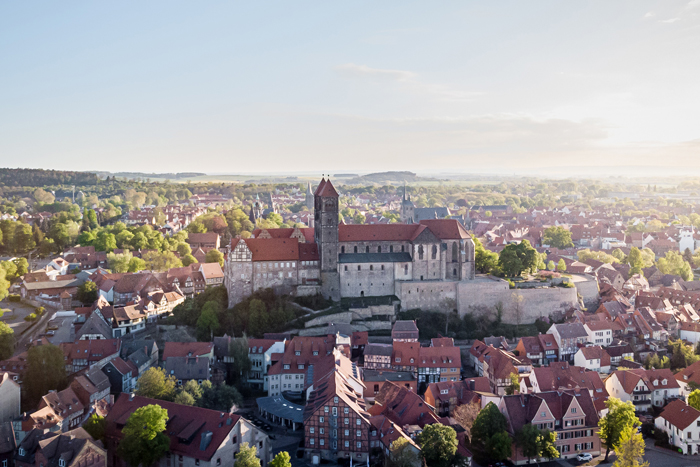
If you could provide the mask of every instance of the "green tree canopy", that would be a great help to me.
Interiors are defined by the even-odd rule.
[[[544,230],[542,243],[560,249],[566,249],[574,246],[570,231],[561,226],[552,226]]]
[[[557,265],[557,271],[560,272],[565,272],[567,269],[567,267],[565,262],[563,258],[560,258]]]
[[[641,251],[636,247],[632,247],[629,254],[626,259],[630,267],[629,274],[630,276],[636,274],[642,274],[642,270],[645,266]]]
[[[136,393],[140,396],[167,401],[173,401],[176,394],[176,379],[172,375],[167,375],[164,369],[153,367],[147,370],[137,381]]]
[[[260,460],[256,457],[257,451],[256,446],[250,446],[246,441],[240,445],[240,451],[235,455],[234,467],[261,467]]]
[[[56,346],[50,344],[48,345],[33,346],[28,350],[27,363],[27,369],[24,374],[23,385],[27,397],[23,402],[29,407],[35,408],[40,399],[51,390],[61,391],[67,386],[66,371],[63,351]]]
[[[700,390],[696,389],[689,394],[688,399],[688,404],[698,410],[700,410]]]
[[[105,418],[94,413],[89,417],[89,418],[82,426],[95,440],[99,440],[104,441],[105,438],[106,420]]]
[[[649,467],[649,462],[644,462],[645,443],[641,434],[636,432],[635,428],[628,425],[622,432],[620,436],[619,442],[615,450],[617,458],[612,467]]]
[[[205,262],[208,263],[217,263],[217,261],[222,268],[223,268],[224,264],[224,259],[223,252],[222,254],[219,250],[213,249],[209,251],[208,251],[205,256]]]
[[[289,453],[285,451],[281,451],[274,457],[272,461],[270,461],[269,467],[292,467],[291,460]]]
[[[167,410],[157,405],[148,405],[136,409],[130,416],[122,430],[123,438],[118,446],[118,453],[127,463],[133,467],[143,466],[148,467],[152,465],[162,457],[169,450],[170,438],[164,433],[169,416]]]
[[[499,258],[498,254],[489,250],[485,249],[480,240],[474,236],[472,236],[475,244],[475,268],[478,272],[486,274],[495,273],[498,268],[498,262]]]
[[[621,436],[624,430],[630,428],[635,428],[641,424],[635,413],[635,408],[631,401],[623,402],[619,399],[614,397],[609,397],[605,402],[608,412],[599,422],[600,429],[599,434],[601,440],[606,446],[605,462],[607,462],[608,457],[611,450],[615,450],[619,445]]]
[[[449,467],[451,464],[457,449],[458,444],[455,430],[451,427],[437,423],[426,425],[417,438],[418,443],[421,447],[421,453],[427,465],[439,467]]]
[[[9,358],[13,355],[15,348],[15,341],[14,330],[4,322],[0,320],[0,361],[5,360]]]
[[[693,278],[692,268],[688,262],[684,260],[683,256],[678,252],[671,250],[666,252],[664,257],[660,258],[657,262],[657,266],[660,272],[664,274],[669,274],[681,276],[684,280],[689,281]]]
[[[509,244],[500,252],[498,264],[502,272],[506,275],[512,277],[520,275],[523,272],[534,272],[541,260],[539,253],[533,248],[527,240],[524,240],[517,244]]]
[[[78,287],[77,295],[77,299],[81,302],[86,306],[90,305],[96,301],[98,297],[97,285],[91,281],[86,281]]]
[[[416,448],[404,437],[400,437],[390,444],[390,454],[387,460],[387,467],[414,467],[417,465],[421,465],[421,460]]]

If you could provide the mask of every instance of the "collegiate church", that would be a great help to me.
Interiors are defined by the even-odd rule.
[[[277,292],[298,295],[312,295],[319,292],[336,301],[343,297],[381,296],[396,295],[402,302],[407,294],[434,294],[428,300],[433,302],[439,300],[450,287],[443,286],[475,279],[474,242],[462,224],[452,219],[429,219],[414,223],[415,208],[405,192],[401,207],[401,224],[347,225],[339,222],[339,195],[330,180],[323,178],[312,196],[309,188],[307,205],[313,198],[314,221],[310,228],[256,229],[249,239],[233,238],[225,264],[225,282],[229,297],[229,307],[234,305],[258,289],[271,288]]]

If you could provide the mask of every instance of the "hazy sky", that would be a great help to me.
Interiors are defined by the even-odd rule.
[[[691,165],[700,168],[700,0],[650,1],[395,1],[248,1],[125,1],[44,2],[8,1],[0,3],[0,166],[113,171],[199,171],[213,173],[301,171],[329,172],[391,170],[437,171],[502,170],[513,174],[518,168],[581,165]]]

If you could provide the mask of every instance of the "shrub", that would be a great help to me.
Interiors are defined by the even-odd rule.
[[[37,319],[37,315],[34,313],[32,313],[30,314],[24,318],[24,320],[29,322],[34,321]]]
[[[45,307],[41,306],[35,310],[35,313],[39,316],[43,315],[45,312]]]
[[[16,294],[10,294],[8,298],[9,301],[17,303],[21,301],[21,299],[20,295]]]

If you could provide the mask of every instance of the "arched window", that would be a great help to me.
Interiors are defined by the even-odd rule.
[[[435,245],[433,245],[432,250],[432,258],[433,260],[437,259],[437,257],[438,247]]]
[[[455,268],[453,268],[453,276],[455,276],[456,278],[457,274],[457,269]]]
[[[354,253],[357,253],[358,251],[358,247],[356,246],[354,246]]]
[[[458,262],[458,247],[456,242],[452,244],[452,262]]]
[[[423,245],[419,245],[418,250],[419,260],[422,260],[423,258],[424,252]]]
[[[408,275],[408,271],[409,267],[410,266],[406,265],[404,267],[404,274],[407,275]]]
[[[345,246],[341,246],[341,253],[345,253]]]

